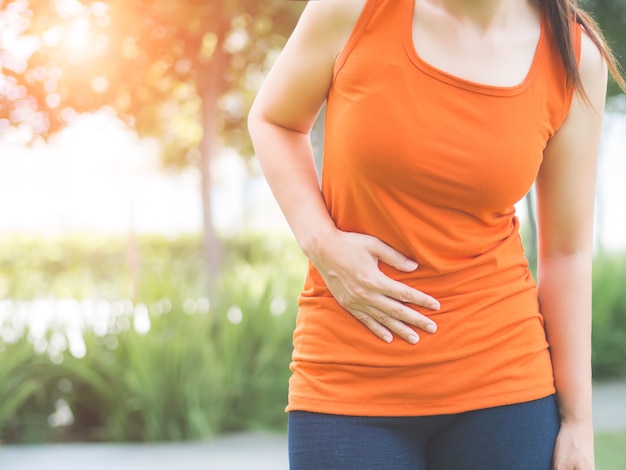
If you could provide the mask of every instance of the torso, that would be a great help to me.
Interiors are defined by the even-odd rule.
[[[415,23],[414,0],[369,0],[363,11],[338,5],[349,16],[358,16],[353,33],[337,59],[327,100],[322,190],[329,213],[340,230],[372,235],[420,264],[416,272],[403,273],[381,264],[386,275],[438,298],[442,306],[438,312],[426,312],[439,324],[436,335],[424,335],[416,347],[402,341],[383,343],[339,306],[312,265],[302,294],[294,338],[293,375],[290,384],[290,410],[375,416],[446,414],[543,398],[554,392],[551,364],[535,287],[523,252],[514,205],[530,188],[541,164],[546,143],[564,120],[571,97],[563,65],[545,20],[539,33],[530,27],[525,41],[511,41],[525,57],[518,67],[493,60],[492,68],[481,73],[478,66],[454,68],[429,56],[429,48],[414,48],[415,27],[421,37],[420,23]],[[351,8],[364,3],[346,0]],[[477,61],[482,51],[471,50]]]

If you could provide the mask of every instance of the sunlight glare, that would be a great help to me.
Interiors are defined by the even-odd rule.
[[[107,78],[105,77],[100,76],[94,78],[91,83],[93,90],[97,93],[104,93],[109,87],[109,82]]]
[[[86,7],[82,5],[80,1],[76,0],[55,0],[55,7],[59,14],[63,18],[67,18],[71,16],[77,17],[84,15],[86,11]]]
[[[98,17],[102,16],[106,14],[108,9],[107,5],[103,2],[99,1],[95,1],[91,6],[91,10],[93,14],[94,15]]]
[[[57,46],[61,39],[63,35],[63,27],[56,25],[58,26],[54,26],[43,33],[42,38],[44,45],[51,48]]]
[[[90,25],[90,21],[85,18],[79,18],[74,20],[71,27],[65,36],[65,45],[70,49],[77,52],[86,52],[91,46],[90,41],[88,40]]]
[[[0,69],[5,68],[13,71],[19,74],[24,73],[27,67],[27,60],[31,55],[35,51],[40,47],[40,40],[35,36],[29,34],[25,34],[29,24],[26,14],[28,2],[15,2],[9,3],[4,10],[0,10]]]

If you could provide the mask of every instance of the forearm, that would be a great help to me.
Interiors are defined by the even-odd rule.
[[[328,212],[318,182],[310,139],[307,134],[285,128],[265,121],[260,118],[252,118],[249,123],[250,131],[256,154],[272,192],[280,207],[301,248],[307,256],[311,257],[316,250],[323,236],[336,228]]]
[[[538,289],[540,306],[544,319],[551,354],[560,413],[563,421],[570,421],[591,423],[591,269],[592,257],[590,251],[581,251],[569,254],[540,255],[538,270]]]

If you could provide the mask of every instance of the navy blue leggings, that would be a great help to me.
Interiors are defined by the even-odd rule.
[[[554,395],[535,401],[449,415],[414,417],[359,417],[294,411],[289,414],[289,456],[290,470],[550,470],[554,446],[560,423]]]

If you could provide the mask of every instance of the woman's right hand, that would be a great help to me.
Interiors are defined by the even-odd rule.
[[[307,253],[311,261],[322,277],[330,291],[339,304],[381,339],[389,343],[393,338],[392,332],[412,344],[419,342],[419,335],[408,325],[412,325],[433,334],[436,330],[436,323],[405,304],[412,304],[437,311],[440,307],[438,301],[425,293],[410,287],[385,275],[379,268],[379,261],[405,272],[417,270],[417,264],[375,237],[357,233],[340,231],[335,229],[319,240],[313,253]]]

